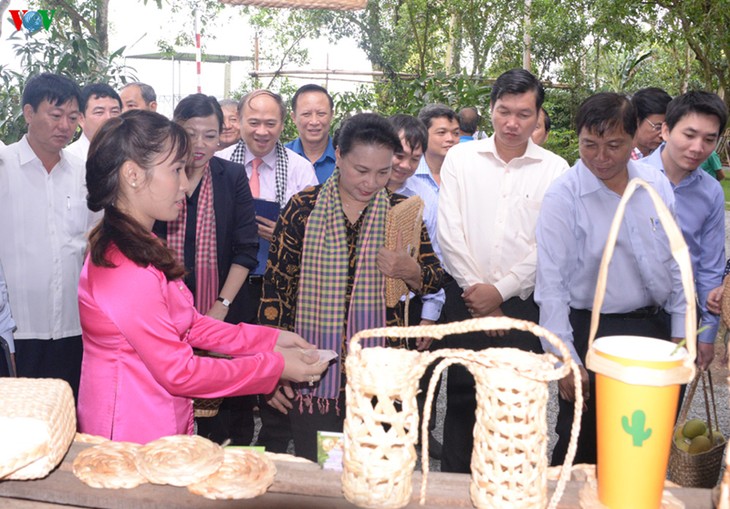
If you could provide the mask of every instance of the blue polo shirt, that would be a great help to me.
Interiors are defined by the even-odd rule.
[[[328,145],[321,157],[317,161],[313,163],[314,169],[318,180],[320,184],[324,183],[334,171],[336,163],[335,149],[334,149],[331,137],[328,137]],[[286,147],[308,160],[303,148],[303,146],[300,138],[295,139],[284,146]]]

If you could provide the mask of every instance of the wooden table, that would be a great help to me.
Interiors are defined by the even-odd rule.
[[[321,470],[318,465],[289,462],[276,462],[278,472],[274,483],[266,494],[255,499],[228,501],[212,501],[190,493],[184,488],[146,484],[130,490],[110,490],[89,488],[72,474],[71,465],[78,452],[89,446],[85,444],[74,443],[60,466],[45,479],[30,481],[0,481],[0,509],[48,509],[63,506],[106,509],[237,508],[264,508],[321,509],[347,507],[356,507],[344,499],[341,490],[340,473]],[[415,472],[413,478],[414,495],[408,508],[462,507],[472,507],[468,492],[470,478],[467,474],[429,473],[427,503],[424,507],[417,504],[421,481],[421,472]],[[677,488],[669,490],[686,505],[686,509],[712,509],[711,492],[706,489]],[[560,509],[580,509],[578,495],[583,483],[570,481],[559,505]],[[551,481],[550,490],[555,486]]]

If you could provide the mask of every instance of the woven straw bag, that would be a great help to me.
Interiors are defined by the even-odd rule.
[[[76,416],[72,391],[67,382],[57,379],[0,378],[0,479],[24,480],[42,478],[49,474],[62,460],[74,438],[76,430]]]
[[[204,418],[213,417],[218,414],[220,405],[222,404],[224,398],[213,398],[209,399],[201,398],[194,398],[193,401],[194,417],[199,418]],[[205,357],[215,357],[219,358],[230,359],[230,356],[225,355],[198,349],[194,349],[194,355]]]
[[[709,451],[698,454],[690,454],[678,448],[674,440],[672,442],[668,468],[670,480],[684,487],[712,488],[717,484],[725,448],[726,442],[714,445]],[[710,397],[714,414],[714,427],[709,405],[707,389],[705,382],[705,373],[701,373],[691,382],[682,407],[675,432],[676,437],[677,430],[681,430],[687,419],[687,415],[699,381],[702,377],[705,406],[707,414],[707,424],[711,438],[713,430],[718,431],[718,421],[711,375],[709,370],[706,375],[709,380],[710,390]]]
[[[418,258],[420,247],[420,239],[424,202],[419,196],[412,196],[396,205],[389,210],[386,218],[385,249],[395,250],[398,242],[398,237],[400,234],[402,244],[413,258]],[[394,307],[403,296],[410,293],[404,280],[385,277],[385,301],[387,307]]]
[[[409,504],[412,492],[412,474],[415,467],[418,418],[416,398],[420,378],[431,363],[437,363],[429,384],[422,427],[423,461],[424,474],[421,489],[421,504],[425,503],[428,472],[428,423],[436,385],[441,372],[452,364],[463,364],[474,374],[477,388],[477,411],[470,492],[473,503],[479,508],[494,507],[529,508],[556,507],[569,478],[579,430],[583,404],[579,370],[564,344],[555,335],[531,322],[501,317],[476,319],[442,325],[383,328],[360,332],[352,338],[346,362],[347,373],[344,466],[342,480],[344,496],[351,502],[361,507],[399,508]],[[359,340],[370,337],[431,337],[440,339],[448,335],[474,331],[513,329],[526,330],[546,338],[560,353],[562,364],[558,369],[554,367],[558,360],[554,355],[529,353],[510,348],[495,348],[479,351],[443,349],[433,353],[376,347],[363,349]],[[547,499],[547,418],[548,381],[561,379],[572,371],[576,388],[575,415],[570,443],[559,481],[549,505]]]
[[[367,0],[220,0],[221,3],[233,5],[249,5],[259,7],[292,8],[317,9],[344,10],[357,10],[362,9],[367,5]]]

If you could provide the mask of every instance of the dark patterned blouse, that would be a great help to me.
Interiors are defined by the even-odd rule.
[[[304,235],[309,216],[315,206],[321,186],[308,188],[292,197],[278,221],[275,228],[269,254],[263,285],[263,293],[259,313],[259,324],[294,331]],[[442,287],[444,272],[437,257],[434,253],[426,228],[422,225],[421,234],[420,253],[418,259],[422,274],[422,287],[420,293],[435,293]],[[353,225],[342,212],[346,227],[349,259],[348,278],[346,293],[346,316],[348,311],[353,288],[356,265],[356,250],[358,237],[366,212],[364,211]],[[404,302],[399,302],[395,307],[386,309],[386,326],[404,325]],[[389,193],[390,203],[392,207],[407,198],[400,195]],[[391,346],[401,346],[401,340],[391,340]],[[342,348],[343,361],[346,353],[346,348]]]

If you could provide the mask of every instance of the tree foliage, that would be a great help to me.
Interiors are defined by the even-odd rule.
[[[729,0],[517,0],[513,2],[489,0],[370,0],[363,11],[346,11],[240,8],[260,39],[260,61],[276,71],[295,64],[306,64],[309,55],[302,41],[326,36],[333,45],[343,37],[355,38],[378,74],[372,84],[337,96],[338,117],[359,110],[416,113],[426,102],[443,102],[455,108],[471,104],[487,111],[491,80],[507,69],[522,66],[525,50],[530,55],[530,70],[548,84],[565,84],[569,90],[549,88],[546,105],[553,117],[555,129],[570,132],[576,108],[587,95],[602,89],[629,93],[646,86],[661,86],[673,95],[696,87],[716,91],[730,101],[730,30]],[[18,56],[31,64],[29,75],[40,70],[59,70],[83,82],[102,77],[115,84],[125,78],[114,60],[121,51],[108,51],[108,0],[46,0],[41,8],[62,10],[48,39],[18,39]],[[161,47],[171,48],[192,43],[189,10],[192,2],[172,2],[181,23],[178,37],[160,42]],[[4,113],[18,111],[8,106],[23,84],[23,77],[0,67],[0,79],[6,87],[0,93],[0,106]],[[217,34],[207,28],[227,14],[216,0],[194,0],[201,13],[202,31],[212,38]],[[273,78],[253,78],[239,85],[241,93],[255,87],[272,88],[288,98],[293,90],[291,82],[276,73]],[[159,7],[163,0],[142,0],[152,8]],[[559,143],[569,153],[572,144],[564,140]],[[8,5],[6,0],[0,0],[0,10]],[[5,125],[13,116],[4,115]]]

